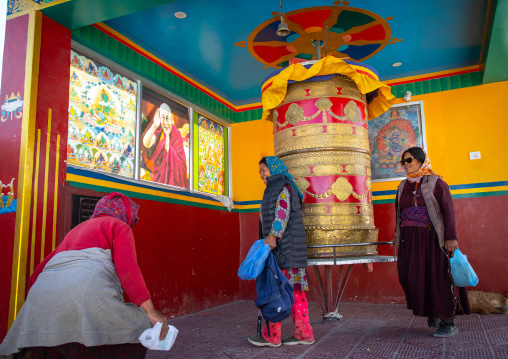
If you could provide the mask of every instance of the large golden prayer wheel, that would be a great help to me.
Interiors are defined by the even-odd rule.
[[[304,197],[303,213],[308,245],[345,244],[376,242],[378,237],[378,230],[374,225],[371,185],[370,153],[367,127],[368,113],[366,96],[362,94],[353,80],[345,75],[336,75],[325,80],[289,83],[284,101],[273,109],[275,151],[275,155],[283,160],[295,177]],[[376,245],[336,247],[337,256],[377,255]],[[333,256],[333,248],[308,248],[309,258],[328,258]]]

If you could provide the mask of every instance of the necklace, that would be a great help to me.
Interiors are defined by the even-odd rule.
[[[412,202],[414,207],[417,207],[417,197],[420,196],[416,194],[417,192],[418,184],[420,183],[416,182],[415,183],[415,190],[413,192],[413,198]]]

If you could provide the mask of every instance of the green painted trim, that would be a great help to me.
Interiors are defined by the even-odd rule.
[[[174,204],[203,208],[214,210],[224,211],[228,212],[227,208],[221,205],[214,206],[197,202],[193,202],[152,195],[136,192],[121,189],[121,192],[129,196],[129,197],[142,199]],[[76,188],[92,189],[98,192],[110,192],[113,187],[106,187],[87,184],[78,182],[68,181],[69,185]],[[259,212],[259,208],[255,208],[241,209],[233,208],[231,213],[250,213]]]
[[[470,193],[452,194],[452,199],[456,199],[477,198],[480,197],[501,196],[508,195],[508,191],[492,191],[490,192],[484,192]],[[395,198],[391,199],[377,200],[373,200],[373,205],[378,204],[395,203]]]
[[[485,68],[483,83],[486,84],[495,82],[508,81],[508,68],[507,64],[508,54],[508,0],[497,0],[492,3],[490,16],[492,23],[489,23],[489,28],[487,45],[484,50]]]
[[[235,118],[235,123],[239,123],[253,121],[262,119],[262,114],[263,110],[264,109],[260,108],[259,109],[247,110],[248,111],[237,112]]]
[[[452,194],[452,198],[456,199],[469,198],[481,197],[498,196],[508,195],[508,191],[494,191],[490,192],[480,192],[476,193],[456,194]]]
[[[121,189],[121,192],[131,197],[168,203],[183,205],[187,206],[204,208],[208,209],[224,211],[228,211],[228,209],[221,205],[216,206],[212,205],[205,204],[197,202],[193,202],[163,197],[130,191]],[[91,189],[100,192],[110,192],[113,187],[107,187],[99,186],[83,183],[68,181],[69,184],[74,187],[79,188]]]
[[[392,94],[398,98],[403,98],[407,91],[411,91],[413,95],[420,95],[425,94],[445,91],[481,85],[482,83],[483,72],[480,71],[475,72],[428,80],[392,86],[391,89]]]
[[[393,203],[394,205],[395,201],[395,197],[394,199],[377,200],[373,200],[373,203],[374,205],[379,204]]]
[[[237,209],[235,207],[232,211],[232,212],[239,213],[252,213],[259,212],[259,208],[245,209]]]

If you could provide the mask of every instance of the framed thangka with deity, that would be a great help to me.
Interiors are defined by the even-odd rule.
[[[138,88],[137,82],[114,71],[102,64],[71,49],[70,91],[69,96],[69,119],[67,153],[67,163],[130,177],[134,177],[134,169],[136,122],[136,100]]]
[[[369,145],[372,155],[371,159],[372,181],[385,181],[400,180],[405,178],[405,172],[400,163],[402,153],[408,148],[417,146],[426,150],[425,127],[423,101],[416,101],[392,106],[389,110],[382,115],[368,122]]]
[[[203,192],[221,195],[228,195],[228,160],[227,156],[228,150],[228,128],[194,111],[194,125],[198,135],[194,143],[195,163],[196,163],[194,175],[194,189]]]
[[[184,188],[189,188],[189,156],[190,128],[189,111],[187,107],[159,93],[144,86],[142,94],[142,103],[140,137],[140,179],[157,183]]]

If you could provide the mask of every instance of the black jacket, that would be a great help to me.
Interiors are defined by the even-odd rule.
[[[261,238],[266,238],[270,233],[275,216],[275,211],[277,199],[285,186],[289,184],[290,190],[290,212],[288,224],[281,239],[277,243],[277,245],[273,252],[280,268],[305,268],[307,265],[307,250],[305,230],[303,222],[301,200],[297,191],[294,186],[283,174],[268,177],[267,182],[267,186],[264,192],[262,203],[262,229]]]

